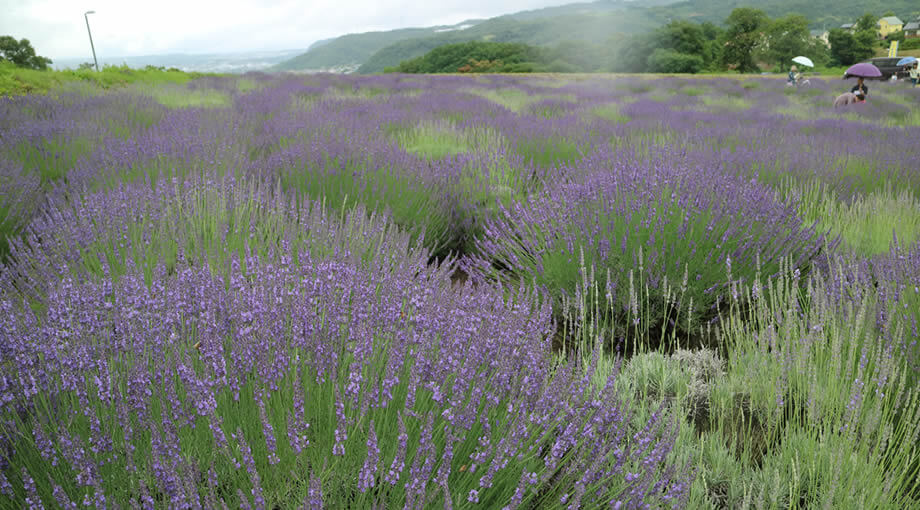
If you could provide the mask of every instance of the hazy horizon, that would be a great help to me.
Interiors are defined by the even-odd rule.
[[[477,0],[446,0],[436,3],[413,0],[317,0],[305,8],[299,2],[288,0],[262,2],[243,0],[185,2],[164,0],[151,9],[141,2],[121,2],[114,0],[94,0],[77,3],[64,0],[0,0],[0,34],[29,39],[38,54],[55,60],[92,59],[83,12],[95,10],[89,17],[96,54],[100,60],[172,54],[198,55],[305,50],[314,42],[351,33],[456,24],[469,19],[483,19],[520,11],[573,3],[565,0],[511,0],[496,2]]]

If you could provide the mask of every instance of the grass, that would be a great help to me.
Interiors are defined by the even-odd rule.
[[[455,244],[450,219],[451,211],[444,207],[443,191],[438,184],[421,180],[404,169],[385,164],[377,166],[364,155],[343,162],[325,155],[325,161],[318,166],[308,162],[291,162],[280,169],[280,180],[283,191],[314,200],[323,200],[337,210],[345,210],[362,203],[368,210],[386,212],[398,226],[404,229],[413,231],[419,237],[424,230],[424,239],[432,253],[442,255]]]
[[[752,105],[749,101],[741,97],[723,96],[716,96],[702,95],[700,98],[704,105],[716,110],[742,111],[749,109]]]
[[[524,159],[526,163],[539,167],[546,168],[557,167],[561,165],[571,165],[583,157],[584,149],[581,144],[569,138],[553,136],[545,138],[523,138],[518,140],[515,149]]]
[[[154,87],[145,86],[140,88],[140,93],[152,97],[159,103],[169,108],[223,108],[231,105],[231,99],[228,93],[216,90],[192,89],[178,85],[174,86],[162,85]]]
[[[396,130],[395,136],[400,145],[408,152],[430,159],[442,159],[448,156],[478,151],[488,153],[498,151],[505,143],[501,135],[491,128],[485,127],[477,127],[460,129],[448,121],[435,121],[431,122],[423,122],[413,128]]]
[[[492,89],[473,88],[466,91],[484,98],[502,106],[513,112],[517,113],[521,112],[534,103],[551,96],[532,95],[518,89],[507,88],[498,90]]]
[[[69,169],[73,168],[77,161],[91,152],[99,141],[87,136],[76,136],[69,138],[65,136],[57,136],[37,144],[22,142],[8,153],[13,158],[20,161],[26,172],[37,174],[46,187],[64,177]]]
[[[630,120],[628,116],[622,114],[620,105],[616,103],[609,103],[595,108],[590,112],[598,117],[599,117],[615,124],[622,124],[627,122]]]
[[[782,271],[778,278],[749,285],[739,292],[750,297],[760,287],[755,307],[732,307],[723,320],[718,351],[646,351],[626,361],[616,380],[621,389],[651,410],[664,403],[682,417],[675,454],[691,460],[698,471],[689,506],[693,508],[894,508],[912,504],[911,493],[917,482],[916,446],[909,438],[920,432],[920,399],[910,389],[913,370],[905,358],[892,358],[890,348],[879,342],[874,312],[879,303],[869,295],[853,304],[834,304],[823,291],[821,279],[814,280],[807,291],[796,285],[794,273]],[[591,327],[580,331],[589,346],[592,341]],[[613,368],[612,359],[600,365]],[[603,385],[602,376],[594,383]]]
[[[188,73],[176,70],[142,69],[133,69],[126,66],[105,66],[101,71],[89,70],[52,70],[40,71],[17,68],[8,63],[0,62],[0,96],[7,96],[27,94],[45,94],[71,83],[87,83],[95,90],[101,90],[122,87],[134,83],[141,83],[149,85],[182,84],[202,75],[198,73]]]
[[[902,246],[909,246],[920,239],[920,200],[907,189],[895,191],[890,184],[880,190],[875,190],[865,195],[859,194],[849,201],[844,201],[833,191],[817,183],[811,183],[798,186],[787,183],[786,188],[782,193],[796,204],[801,215],[808,224],[816,222],[833,237],[840,236],[845,246],[857,253],[866,256],[871,256],[889,252],[895,241]]]

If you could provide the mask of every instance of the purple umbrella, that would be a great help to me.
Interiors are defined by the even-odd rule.
[[[881,71],[874,65],[870,63],[865,62],[855,64],[846,70],[845,77],[875,78],[881,77],[882,75]]]

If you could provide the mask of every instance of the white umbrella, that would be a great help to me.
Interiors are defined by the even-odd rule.
[[[812,60],[804,56],[798,56],[794,58],[793,57],[792,61],[807,67],[814,67],[814,64]]]

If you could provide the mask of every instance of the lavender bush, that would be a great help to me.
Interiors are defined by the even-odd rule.
[[[614,338],[624,338],[643,321],[641,332],[660,331],[662,339],[674,328],[685,338],[701,325],[717,317],[720,303],[730,296],[732,282],[750,282],[757,273],[776,274],[782,257],[791,257],[796,268],[806,270],[827,241],[812,229],[804,228],[795,211],[773,200],[773,193],[758,184],[711,174],[697,168],[685,168],[677,162],[642,164],[610,160],[571,183],[564,182],[504,211],[504,215],[486,226],[486,235],[479,246],[483,255],[470,264],[471,270],[485,277],[508,278],[505,272],[496,269],[495,261],[525,281],[533,281],[555,295],[558,309],[564,296],[573,297],[584,277],[583,266],[603,285],[603,293],[613,295],[612,323]],[[676,318],[678,312],[689,314],[684,323]]]
[[[691,478],[681,465],[669,462],[671,422],[666,412],[656,413],[639,429],[630,429],[631,411],[609,385],[600,391],[591,388],[594,366],[550,363],[550,310],[537,306],[524,290],[510,301],[491,288],[451,287],[446,268],[409,264],[393,272],[362,268],[334,258],[325,261],[304,255],[296,266],[287,252],[276,265],[249,254],[245,274],[234,258],[227,282],[206,268],[179,264],[170,275],[159,265],[149,286],[135,269],[116,280],[108,276],[79,283],[66,275],[46,297],[42,312],[14,299],[4,299],[2,427],[6,497],[16,500],[152,506],[251,506],[258,508],[306,504],[333,507],[459,505],[474,503],[490,506],[618,503],[627,507],[681,504]]]

